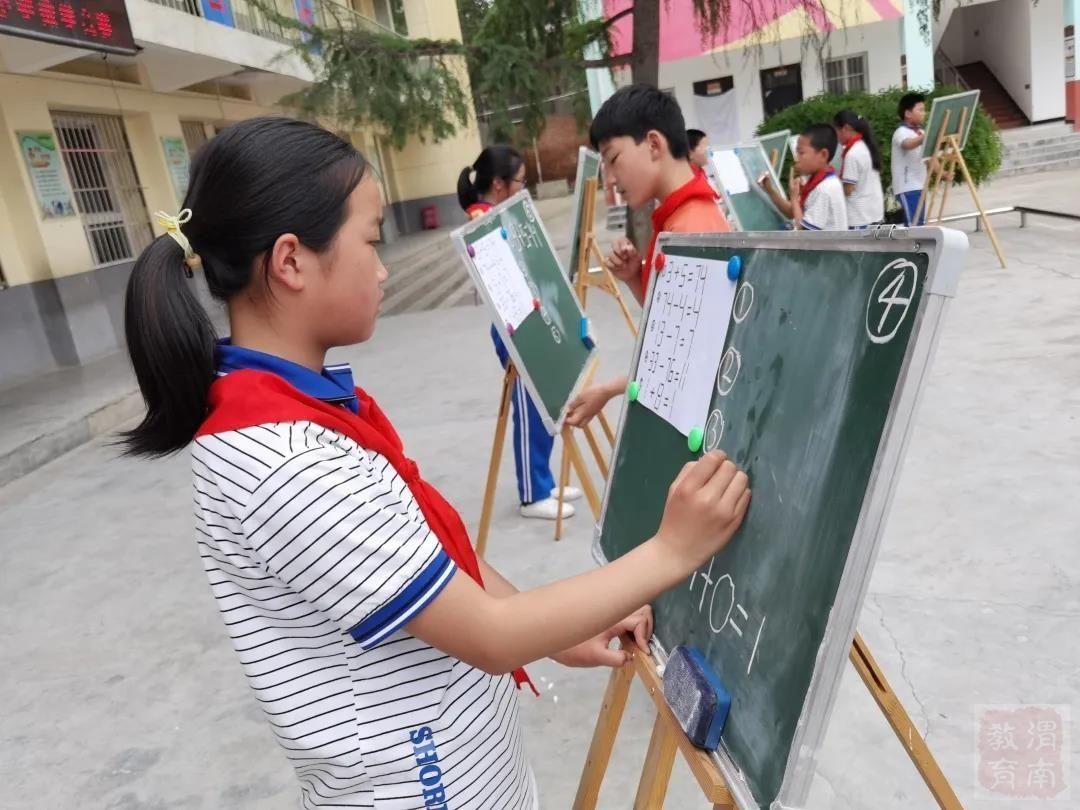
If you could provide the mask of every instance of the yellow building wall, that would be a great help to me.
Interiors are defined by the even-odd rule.
[[[181,120],[199,120],[223,123],[276,112],[271,108],[238,99],[209,97],[191,93],[160,94],[141,87],[76,76],[53,77],[0,73],[0,234],[0,263],[11,286],[86,272],[94,264],[80,216],[42,220],[27,168],[19,150],[16,133],[22,131],[45,131],[54,133],[51,111],[116,115],[122,117],[150,218],[157,209],[173,213],[179,206],[161,141],[161,136],[182,136]]]
[[[455,192],[458,175],[462,169],[474,162],[482,147],[476,121],[473,117],[467,126],[458,130],[454,136],[438,143],[423,142],[418,138],[411,138],[402,149],[387,155],[387,161],[392,165],[393,185],[400,200],[420,199]],[[410,37],[440,39],[461,39],[461,29],[456,3],[439,0],[404,0],[404,8]],[[460,74],[463,78],[467,92],[472,95],[463,60]]]

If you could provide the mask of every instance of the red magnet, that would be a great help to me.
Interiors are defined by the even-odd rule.
[[[539,299],[534,297],[533,302],[533,309],[538,311],[541,307],[541,303]]]
[[[656,255],[654,263],[655,268],[658,272],[662,270],[665,264],[666,259],[664,254],[661,252]]]

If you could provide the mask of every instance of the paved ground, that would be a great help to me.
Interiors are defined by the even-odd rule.
[[[1022,231],[1003,217],[997,224],[1011,267],[999,271],[983,236],[975,234],[967,270],[946,323],[859,628],[969,809],[1015,807],[1018,803],[973,801],[975,710],[979,704],[1075,704],[1080,696],[1080,650],[1075,629],[1080,618],[1080,463],[1080,235],[1075,226],[1047,220]],[[291,775],[245,685],[210,598],[192,538],[187,457],[152,463],[122,459],[100,439],[0,489],[0,557],[5,605],[0,631],[0,716],[0,807],[130,810],[296,807]],[[480,309],[465,307],[387,318],[371,344],[343,352],[397,423],[425,472],[476,525],[500,377]],[[850,671],[844,678],[809,808],[929,808],[933,804],[867,694]],[[531,668],[545,692],[542,700],[522,698],[532,757],[546,808],[569,808],[604,685],[604,672],[567,670],[545,661]],[[548,525],[521,522],[513,512],[512,460],[506,457],[490,549],[491,562],[525,588],[588,568],[590,523],[575,517],[562,544],[551,543]],[[639,693],[633,699],[601,802],[604,809],[628,808],[649,732],[648,699]],[[1080,171],[1067,175],[1016,179],[987,188],[987,203],[1022,202],[1067,210],[1080,208]],[[594,310],[607,372],[622,372],[631,346],[612,303],[597,295]],[[703,806],[680,765],[666,807],[679,809]],[[1074,732],[1069,777],[1077,782],[1080,739]]]

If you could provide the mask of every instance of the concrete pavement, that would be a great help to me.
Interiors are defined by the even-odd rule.
[[[1080,695],[1080,542],[1080,463],[1080,232],[1058,221],[1037,222],[1024,229],[998,221],[1010,269],[1000,271],[983,235],[975,235],[958,297],[949,311],[859,628],[968,809],[1022,806],[974,800],[976,709],[981,704],[1076,704]],[[1,639],[0,807],[128,810],[239,808],[283,810],[297,806],[292,776],[244,682],[197,561],[190,511],[190,477],[186,455],[156,463],[119,459],[105,439],[99,439],[0,489],[0,567],[5,595]],[[371,343],[339,353],[355,363],[358,380],[381,400],[420,466],[476,526],[500,380],[481,309],[466,307],[387,318]],[[931,808],[932,801],[858,679],[850,669],[844,677],[809,805],[816,810]],[[522,697],[529,745],[545,808],[570,807],[607,675],[540,662],[530,668],[544,698]],[[515,517],[512,459],[506,454],[488,557],[522,588],[588,569],[591,526],[582,514],[569,522],[563,543],[552,543],[549,525]],[[651,703],[636,687],[600,803],[611,810],[629,807],[651,725]],[[1035,199],[1042,207],[1075,208],[1078,171],[1070,176],[1014,179],[987,189],[989,205]],[[591,307],[601,340],[605,374],[624,372],[631,342],[611,300],[594,293]],[[703,807],[684,765],[678,764],[666,807]],[[1080,738],[1073,733],[1067,774],[1073,784],[1080,776]]]

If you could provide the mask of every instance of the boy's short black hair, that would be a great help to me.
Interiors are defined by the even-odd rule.
[[[703,139],[707,137],[706,133],[699,129],[690,128],[686,130],[688,142],[688,147],[691,152],[695,150]]]
[[[900,100],[898,106],[898,115],[901,121],[903,121],[907,112],[913,109],[917,104],[926,102],[926,95],[916,92],[910,92],[903,95]]]
[[[635,84],[617,90],[602,106],[596,114],[589,131],[590,140],[594,149],[599,149],[602,143],[613,138],[624,136],[632,137],[636,143],[641,143],[650,130],[656,130],[665,136],[672,157],[685,160],[690,153],[684,117],[675,98],[654,87],[643,84]]]
[[[808,125],[800,134],[807,138],[815,151],[824,149],[828,150],[828,160],[830,161],[834,158],[838,145],[838,137],[833,125],[822,123]]]

